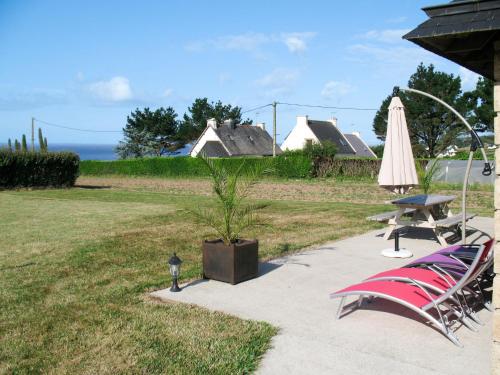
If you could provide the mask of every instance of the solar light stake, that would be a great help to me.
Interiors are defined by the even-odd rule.
[[[169,265],[169,269],[172,276],[172,285],[170,289],[171,292],[179,292],[182,290],[178,285],[178,278],[180,274],[180,267],[182,262],[180,258],[176,256],[178,255],[174,252],[173,256],[169,259],[168,263]]]

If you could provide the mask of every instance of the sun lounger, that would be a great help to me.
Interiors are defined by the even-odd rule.
[[[490,260],[492,253],[493,239],[479,248],[473,261],[469,266],[463,265],[464,274],[459,279],[455,278],[438,267],[434,269],[406,268],[388,271],[375,275],[361,283],[354,285],[331,294],[331,298],[341,298],[337,318],[341,317],[346,296],[358,296],[357,306],[361,306],[363,299],[368,297],[371,299],[376,297],[389,300],[402,305],[414,311],[432,323],[456,345],[461,346],[460,342],[451,329],[450,317],[454,317],[462,322],[471,329],[475,329],[469,321],[468,316],[474,317],[467,305],[464,306],[461,294],[464,288],[477,278],[479,273],[483,271]],[[436,255],[447,259],[456,260],[446,255],[438,254]]]

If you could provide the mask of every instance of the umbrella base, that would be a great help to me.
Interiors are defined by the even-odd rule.
[[[388,248],[383,250],[382,249],[381,255],[392,258],[409,258],[413,256],[412,252],[403,248],[400,248],[398,252],[393,248]]]

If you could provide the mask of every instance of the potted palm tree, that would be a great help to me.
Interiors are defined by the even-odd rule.
[[[241,237],[244,231],[257,226],[267,225],[256,213],[268,205],[263,203],[247,203],[246,199],[251,189],[258,181],[263,174],[268,172],[263,163],[258,166],[247,167],[245,160],[233,171],[228,170],[221,161],[217,162],[205,156],[201,157],[210,173],[216,198],[215,205],[211,207],[193,212],[199,222],[212,228],[219,238],[212,240],[206,240],[202,242],[203,263],[203,277],[235,284],[256,277],[258,270],[258,239],[245,239]]]

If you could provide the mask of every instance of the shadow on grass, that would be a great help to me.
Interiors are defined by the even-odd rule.
[[[103,185],[85,185],[77,184],[73,187],[77,188],[91,190],[112,189],[110,188],[113,186]]]

